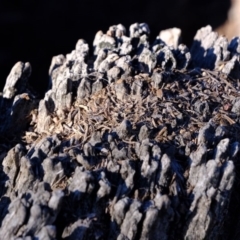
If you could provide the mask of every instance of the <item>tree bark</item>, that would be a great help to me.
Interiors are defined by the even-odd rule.
[[[127,36],[125,26],[119,25],[110,27],[106,34],[97,32],[94,42],[94,53],[91,57],[88,44],[82,39],[77,42],[75,50],[65,56],[61,55],[53,57],[49,72],[49,89],[41,100],[28,90],[27,83],[31,70],[30,64],[19,62],[14,66],[7,80],[1,97],[0,138],[1,155],[0,230],[0,239],[142,239],[213,239],[228,238],[237,232],[236,219],[232,210],[238,195],[238,177],[240,144],[239,125],[240,108],[239,63],[239,37],[228,43],[227,39],[212,31],[210,25],[197,31],[191,50],[178,42],[181,35],[180,29],[171,29],[161,32],[152,45],[147,41],[150,31],[146,23],[130,25],[130,36]],[[228,231],[228,222],[232,223],[233,232]]]

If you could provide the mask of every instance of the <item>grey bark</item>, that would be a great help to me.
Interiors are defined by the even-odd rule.
[[[176,29],[161,32],[152,45],[148,42],[149,28],[145,23],[130,25],[130,36],[126,36],[125,26],[119,25],[110,27],[106,34],[98,31],[94,40],[94,56],[89,56],[89,45],[83,40],[79,40],[74,50],[66,56],[60,55],[53,58],[49,72],[49,88],[43,99],[38,99],[27,89],[27,79],[30,73],[30,64],[17,63],[13,68],[8,78],[1,97],[1,134],[0,203],[0,239],[142,239],[216,239],[230,235],[227,229],[227,221],[232,218],[229,208],[234,202],[238,180],[240,146],[239,105],[239,84],[237,80],[239,68],[239,40],[234,40],[229,44],[225,38],[214,33],[209,26],[198,31],[191,50],[179,42],[181,32]]]

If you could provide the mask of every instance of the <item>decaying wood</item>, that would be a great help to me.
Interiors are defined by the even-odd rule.
[[[110,27],[106,34],[98,32],[94,40],[94,56],[90,54],[88,44],[83,40],[78,41],[75,50],[65,56],[61,55],[54,57],[49,72],[49,88],[43,99],[38,99],[27,89],[27,80],[30,74],[30,64],[19,62],[13,68],[8,78],[1,97],[0,121],[1,125],[1,170],[0,239],[181,239],[218,239],[223,236],[227,237],[227,221],[232,218],[228,210],[233,202],[238,175],[240,144],[240,132],[239,39],[237,38],[229,43],[225,38],[212,31],[210,26],[200,29],[197,33],[190,51],[184,44],[179,44],[181,31],[177,29],[162,31],[152,45],[147,41],[150,33],[148,24],[136,24],[130,26],[130,36],[127,36],[125,26],[119,25]]]

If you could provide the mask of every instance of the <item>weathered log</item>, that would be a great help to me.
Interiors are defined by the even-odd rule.
[[[146,23],[130,25],[130,37],[126,36],[126,29],[121,25],[110,27],[106,34],[98,32],[93,43],[94,55],[89,55],[89,45],[83,40],[79,40],[74,51],[66,56],[60,55],[53,58],[49,72],[49,88],[43,99],[38,100],[27,90],[28,64],[18,63],[12,70],[7,80],[1,100],[1,172],[0,239],[186,239],[215,239],[232,235],[227,230],[227,221],[233,219],[228,209],[234,202],[234,195],[238,195],[234,186],[238,184],[238,161],[240,153],[239,96],[239,56],[237,52],[239,41],[228,43],[226,39],[211,31],[210,26],[199,30],[190,52],[185,45],[179,45],[180,32],[175,29],[160,33],[153,45],[148,42],[149,29]]]

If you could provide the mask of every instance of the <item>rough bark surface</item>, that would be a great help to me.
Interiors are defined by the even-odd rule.
[[[19,62],[13,68],[7,80],[1,96],[0,133],[1,184],[0,201],[0,239],[131,239],[217,239],[229,236],[227,222],[233,218],[229,209],[234,203],[239,179],[238,172],[240,152],[240,94],[239,39],[237,38],[228,43],[227,39],[212,31],[210,26],[200,29],[196,34],[193,45],[190,51],[184,44],[178,45],[181,31],[177,28],[162,31],[153,43],[147,42],[150,31],[148,25],[144,23],[130,25],[129,36],[127,36],[125,26],[119,25],[110,27],[106,34],[98,32],[94,40],[94,53],[91,57],[88,44],[83,40],[78,41],[75,48],[70,54],[54,56],[49,71],[49,88],[43,99],[38,99],[27,89],[27,81],[31,71],[30,64]]]

